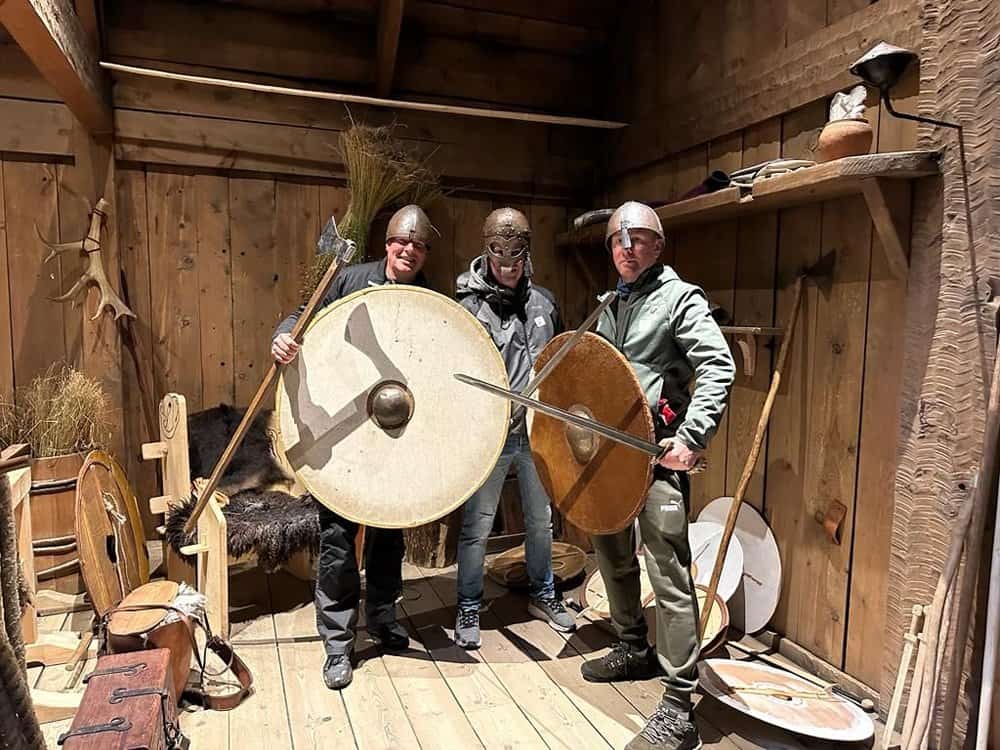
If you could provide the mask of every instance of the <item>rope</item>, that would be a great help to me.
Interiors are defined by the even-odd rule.
[[[14,526],[13,506],[9,482],[5,476],[0,475],[0,611],[3,627],[0,631],[0,737],[13,739],[13,743],[4,746],[13,750],[45,750],[46,745],[34,711],[25,671],[25,649],[21,627],[20,567],[17,549],[17,538]]]

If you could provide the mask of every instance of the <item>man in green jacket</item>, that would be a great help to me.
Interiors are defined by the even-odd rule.
[[[697,683],[698,605],[690,571],[691,555],[688,538],[689,471],[704,452],[722,417],[736,371],[730,350],[711,314],[705,292],[681,280],[673,269],[659,262],[665,241],[661,222],[651,207],[629,201],[617,209],[607,224],[606,241],[619,275],[618,299],[601,317],[596,330],[618,348],[634,368],[654,415],[658,439],[669,448],[654,470],[654,478],[638,520],[650,578],[656,597],[656,647],[650,648],[640,600],[640,576],[633,526],[615,534],[592,537],[599,566],[607,590],[612,620],[620,641],[605,657],[582,664],[583,678],[592,681],[636,680],[664,672],[664,697],[642,732],[629,743],[626,750],[695,750],[703,745],[690,715],[691,697]]]

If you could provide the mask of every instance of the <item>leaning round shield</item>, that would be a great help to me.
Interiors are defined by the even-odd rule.
[[[533,413],[531,420],[530,443],[539,475],[557,510],[573,525],[591,534],[606,534],[619,531],[629,525],[642,508],[651,480],[652,469],[648,454],[540,413]],[[539,387],[537,399],[597,421],[650,442],[654,441],[652,415],[636,375],[626,359],[608,342],[595,334],[586,333]],[[565,333],[551,340],[538,356],[534,367],[540,371],[571,333]]]
[[[452,375],[460,371],[506,388],[505,364],[481,323],[457,303],[435,292],[415,287],[395,285],[365,289],[336,302],[317,315],[305,333],[299,355],[283,371],[277,390],[277,412],[285,457],[303,486],[322,504],[351,521],[382,528],[412,528],[444,516],[461,505],[488,477],[501,453],[508,429],[509,406],[491,395],[458,382]]]

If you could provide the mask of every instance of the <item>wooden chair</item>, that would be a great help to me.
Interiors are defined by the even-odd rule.
[[[256,563],[256,556],[252,553],[236,559],[228,554],[227,522],[222,509],[229,500],[221,493],[215,492],[198,520],[196,542],[181,549],[181,554],[196,557],[196,563],[193,567],[164,540],[164,556],[167,576],[170,580],[185,581],[197,588],[207,598],[207,616],[213,633],[229,638],[229,598],[228,573],[231,566]],[[180,394],[169,393],[160,401],[159,414],[160,441],[142,445],[142,460],[160,460],[163,495],[149,499],[151,513],[169,515],[173,506],[184,501],[191,494],[192,482],[189,459],[186,398]],[[313,557],[307,550],[302,550],[283,566],[295,576],[307,580],[313,577]],[[162,525],[159,530],[163,535],[166,529]]]

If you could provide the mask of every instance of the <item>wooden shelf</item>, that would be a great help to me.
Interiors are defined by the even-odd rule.
[[[864,195],[894,273],[904,275],[906,271],[906,255],[885,194],[891,189],[890,183],[939,174],[940,151],[905,151],[852,156],[760,180],[749,189],[731,187],[705,195],[666,205],[656,209],[665,230],[729,219],[766,211],[773,211],[850,195]],[[556,246],[603,245],[606,224],[602,223],[556,236]]]

